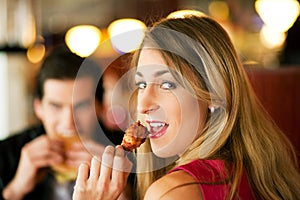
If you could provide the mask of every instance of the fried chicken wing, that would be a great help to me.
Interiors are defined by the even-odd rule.
[[[144,143],[149,133],[146,127],[141,124],[140,121],[137,121],[129,126],[129,127],[125,132],[124,137],[123,135],[123,140],[121,144],[125,151],[132,151],[137,148],[143,143]]]

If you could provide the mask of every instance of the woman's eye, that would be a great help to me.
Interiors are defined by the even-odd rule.
[[[139,82],[137,84],[136,82],[136,86],[139,88],[137,89],[145,89],[146,87],[146,83],[144,82]]]
[[[175,89],[176,88],[176,84],[171,82],[163,82],[160,87],[163,89]]]

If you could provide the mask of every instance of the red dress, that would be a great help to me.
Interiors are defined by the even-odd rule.
[[[169,173],[171,173],[175,171],[182,170],[188,173],[198,182],[199,182],[199,186],[202,192],[203,200],[221,200],[226,199],[229,192],[230,186],[228,182],[228,177],[226,169],[225,171],[225,166],[224,161],[220,160],[204,160],[200,159],[191,162],[185,165],[179,166],[172,169]],[[245,173],[243,173],[241,183],[239,189],[239,199],[244,200],[251,200],[256,199],[251,190]]]

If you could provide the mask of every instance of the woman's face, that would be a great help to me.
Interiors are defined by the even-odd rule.
[[[174,70],[173,66],[168,66],[159,52],[159,51],[147,49],[143,49],[139,57],[137,69],[135,77],[136,84],[138,88],[138,113],[140,120],[148,124],[150,133],[150,141],[153,151],[157,156],[164,157],[168,157],[182,154],[185,150],[199,135],[203,127],[207,111],[207,104],[201,101],[197,100],[193,94],[178,83],[169,70]]]

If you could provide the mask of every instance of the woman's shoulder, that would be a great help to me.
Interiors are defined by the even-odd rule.
[[[145,200],[168,199],[176,200],[177,199],[182,199],[182,197],[189,199],[202,200],[202,195],[199,186],[198,182],[189,174],[182,170],[180,170],[172,173],[170,173],[164,176],[153,183],[148,189],[145,196]]]
[[[210,183],[217,182],[223,182],[228,179],[228,176],[227,171],[225,167],[225,162],[222,160],[209,160],[199,159],[190,162],[184,165],[181,165],[176,167],[172,169],[169,173],[172,173],[178,171],[184,171],[193,176],[196,181],[200,182],[212,182]]]

